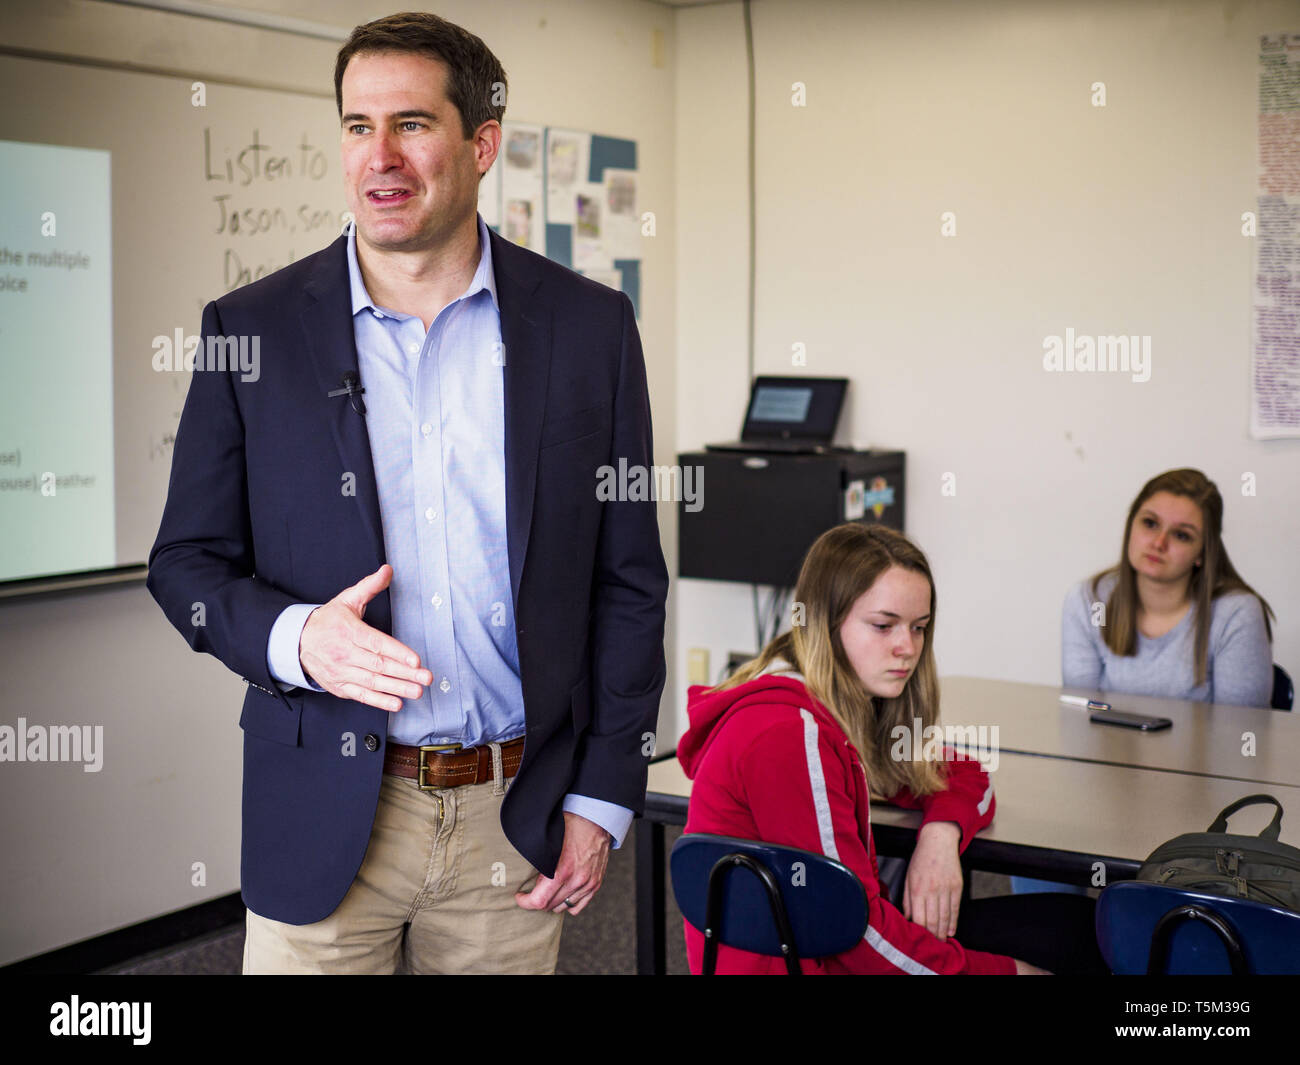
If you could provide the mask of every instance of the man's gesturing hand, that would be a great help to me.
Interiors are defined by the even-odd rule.
[[[516,893],[516,902],[522,908],[575,914],[581,912],[600,887],[608,860],[610,837],[606,830],[583,817],[566,811],[564,815],[565,828],[561,854],[554,879],[539,874],[534,888],[529,893]]]
[[[342,592],[331,601],[312,611],[302,631],[299,648],[300,663],[308,677],[331,694],[391,711],[400,710],[402,704],[398,696],[415,699],[432,680],[431,671],[420,667],[418,655],[396,639],[362,622],[367,603],[390,584],[393,568],[386,564],[378,570]]]

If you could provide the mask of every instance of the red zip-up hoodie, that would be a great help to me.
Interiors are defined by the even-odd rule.
[[[740,686],[710,694],[704,685],[691,686],[688,695],[689,727],[676,754],[693,785],[685,831],[753,839],[825,854],[850,868],[864,885],[869,907],[868,927],[862,941],[850,951],[820,960],[802,960],[804,973],[931,974],[1015,974],[1013,958],[964,948],[952,938],[941,940],[907,918],[881,893],[870,821],[868,782],[858,754],[832,715],[808,692],[799,673],[765,673]],[[924,811],[923,821],[955,821],[961,828],[960,850],[992,820],[995,804],[988,775],[976,759],[957,759],[948,747],[948,790],[918,800],[905,790],[889,799],[892,804]],[[717,973],[784,974],[785,962],[722,945],[718,953]],[[702,968],[703,935],[686,921],[687,958],[693,974]]]

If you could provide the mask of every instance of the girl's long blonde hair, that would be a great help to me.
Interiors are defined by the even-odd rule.
[[[1229,558],[1222,539],[1223,500],[1216,485],[1199,470],[1184,468],[1164,472],[1149,480],[1132,503],[1126,520],[1119,564],[1093,575],[1090,586],[1093,599],[1097,601],[1099,582],[1112,574],[1118,578],[1107,602],[1102,635],[1107,647],[1118,656],[1133,656],[1137,650],[1139,600],[1135,571],[1128,558],[1131,533],[1135,517],[1144,503],[1159,491],[1191,499],[1203,514],[1203,561],[1191,574],[1188,595],[1195,608],[1194,659],[1197,685],[1205,684],[1213,600],[1228,593],[1245,592],[1255,595],[1262,607],[1268,639],[1272,640],[1270,616],[1276,617],[1268,603],[1241,578]]]
[[[829,529],[814,542],[803,562],[795,593],[796,625],[769,642],[759,655],[710,691],[718,691],[743,684],[764,671],[778,657],[784,658],[802,674],[809,692],[828,709],[846,733],[861,758],[873,790],[887,798],[905,786],[918,798],[945,788],[944,762],[931,760],[911,761],[914,743],[907,743],[907,760],[896,760],[890,756],[893,728],[904,725],[910,736],[919,718],[922,731],[939,723],[939,688],[933,651],[936,601],[932,573],[924,553],[901,534],[883,525],[852,522]],[[871,697],[848,661],[838,632],[853,606],[884,572],[895,566],[924,575],[930,586],[929,620],[919,662],[897,699]]]

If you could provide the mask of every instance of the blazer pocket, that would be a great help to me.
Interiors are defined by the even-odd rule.
[[[288,711],[277,697],[261,689],[250,685],[245,698],[239,724],[246,733],[268,740],[290,746],[300,746],[300,724],[302,708],[302,697],[286,696],[292,709]]]
[[[610,405],[606,403],[544,421],[539,448],[545,448],[561,444],[587,436],[606,428],[610,420]]]
[[[574,733],[575,737],[581,735],[590,724],[592,715],[590,685],[589,679],[585,677],[571,690],[571,709]]]

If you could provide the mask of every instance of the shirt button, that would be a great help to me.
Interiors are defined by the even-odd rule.
[[[440,607],[443,601],[440,595],[435,594],[431,599],[431,603],[436,608]]]
[[[420,345],[414,343],[410,343],[407,348],[409,354],[414,354],[418,353],[420,349]]]
[[[449,680],[445,676],[440,683],[439,687],[442,692],[445,693],[449,692],[451,687]]]
[[[432,430],[432,424],[425,422],[427,423],[422,424],[421,429],[422,434],[427,437],[431,434]]]
[[[431,507],[426,509],[425,514],[426,517],[429,522],[433,522],[437,517],[437,511]]]
[[[373,752],[378,750],[380,745],[379,738],[374,734],[367,734],[364,739],[364,743],[367,750]]]

